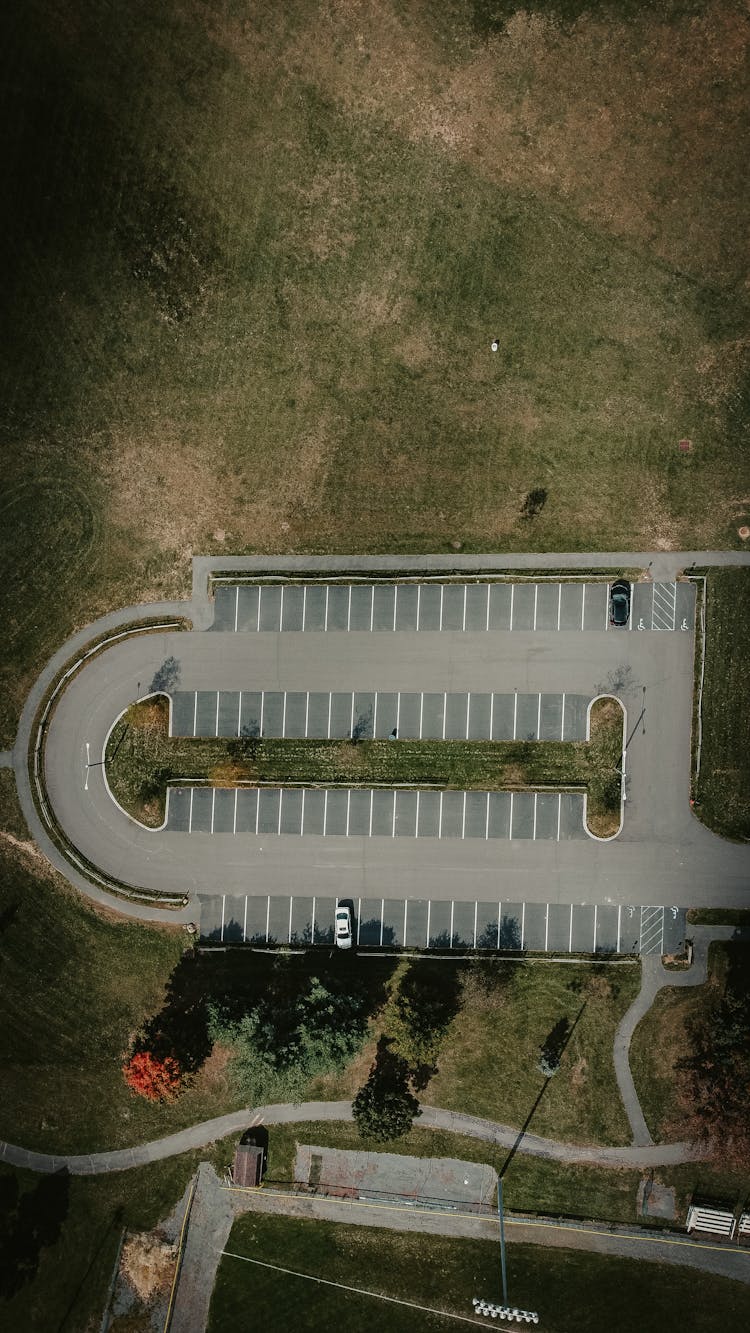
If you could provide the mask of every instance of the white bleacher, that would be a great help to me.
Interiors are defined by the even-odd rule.
[[[694,1231],[724,1236],[731,1239],[735,1231],[736,1223],[733,1211],[706,1205],[691,1205],[688,1212],[687,1225],[687,1232]]]
[[[743,1212],[739,1218],[738,1233],[740,1238],[745,1238],[750,1239],[750,1212]]]

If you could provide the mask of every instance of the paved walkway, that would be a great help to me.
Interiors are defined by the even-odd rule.
[[[708,952],[711,941],[750,940],[750,931],[728,926],[688,926],[687,930],[693,941],[693,961],[690,968],[682,971],[666,970],[657,954],[642,957],[642,982],[640,991],[618,1026],[614,1043],[614,1065],[619,1089],[630,1124],[634,1147],[648,1147],[653,1141],[644,1117],[636,1091],[629,1063],[629,1052],[631,1040],[636,1028],[653,1004],[657,994],[662,988],[704,985],[708,972]]]
[[[14,1166],[42,1173],[49,1173],[65,1168],[73,1175],[96,1175],[125,1170],[201,1148],[229,1135],[243,1132],[252,1124],[352,1121],[351,1102],[314,1101],[295,1104],[277,1104],[244,1109],[191,1127],[159,1140],[131,1148],[91,1154],[55,1155],[36,1152],[0,1141],[0,1159]],[[531,1134],[486,1119],[423,1105],[418,1127],[446,1130],[552,1161],[607,1167],[651,1168],[694,1160],[700,1156],[688,1143],[642,1146],[604,1147],[564,1143]]]

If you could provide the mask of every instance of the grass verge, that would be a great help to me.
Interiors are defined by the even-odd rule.
[[[750,731],[750,691],[746,647],[750,639],[750,569],[723,569],[709,571],[707,575],[705,675],[702,702],[702,740],[699,778],[694,784],[694,811],[704,824],[724,837],[745,841],[750,840],[750,748],[746,742]]]
[[[687,924],[700,925],[729,925],[739,927],[750,927],[750,909],[723,909],[719,908],[713,909],[703,908],[705,909],[689,909],[687,916]]]
[[[421,1235],[351,1225],[250,1214],[236,1220],[228,1244],[230,1251],[304,1274],[390,1296],[467,1318],[475,1295],[501,1300],[496,1242]],[[718,1333],[732,1323],[738,1327],[750,1316],[750,1294],[742,1284],[702,1274],[700,1310],[695,1305],[695,1277],[689,1270],[566,1250],[511,1244],[508,1253],[509,1289],[514,1305],[540,1312],[544,1326],[554,1333],[600,1333],[605,1309],[607,1328],[616,1333],[678,1333],[684,1326],[684,1309],[691,1306],[691,1326],[702,1333]],[[455,1327],[455,1320],[412,1310],[380,1300],[274,1272],[227,1256],[220,1263],[209,1316],[208,1333],[226,1333],[239,1327],[251,1307],[269,1332],[282,1329],[319,1330],[338,1322],[354,1333],[374,1333],[386,1326],[397,1331],[417,1328],[439,1332]]]
[[[514,741],[502,742],[339,740],[332,741],[247,738],[170,738],[168,734],[168,701],[163,695],[132,706],[108,738],[105,769],[112,793],[124,809],[147,826],[159,828],[164,819],[167,786],[172,782],[194,779],[222,787],[263,783],[329,784],[434,787],[461,789],[517,790],[544,787],[589,789],[589,826],[603,837],[619,827],[620,793],[619,767],[622,744],[622,707],[613,699],[600,700],[592,707],[591,742]]]

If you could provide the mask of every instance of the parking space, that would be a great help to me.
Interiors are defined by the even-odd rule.
[[[675,952],[684,944],[686,919],[684,908],[490,901],[457,902],[422,899],[367,899],[343,900],[353,907],[353,940],[360,949],[382,948],[478,950],[604,956]],[[333,945],[336,898],[201,895],[201,938],[214,943]]]
[[[390,837],[457,839],[568,840],[585,837],[583,793],[458,791],[428,789],[259,787],[228,790],[200,786],[169,788],[166,827],[173,832],[219,835],[255,834],[261,836]]]
[[[546,582],[465,583],[283,584],[224,584],[216,586],[213,630],[225,632],[353,632],[446,631],[463,632],[523,630],[537,632],[609,630],[608,582]],[[674,630],[693,628],[694,591],[690,583],[650,583],[632,584],[633,615],[627,629]]]
[[[255,737],[302,739],[387,738],[445,740],[585,740],[588,697],[574,694],[536,694],[333,692],[256,691],[181,691],[172,696],[172,736]]]

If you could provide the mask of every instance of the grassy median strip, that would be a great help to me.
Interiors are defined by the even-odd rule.
[[[702,740],[699,777],[695,787],[695,811],[702,822],[722,836],[738,840],[750,841],[750,748],[746,742],[750,731],[750,691],[745,647],[750,641],[750,570],[744,569],[713,570],[707,576],[705,673],[702,703]]]
[[[133,705],[110,735],[106,755],[107,777],[114,797],[126,811],[149,827],[159,827],[164,819],[166,788],[170,783],[195,780],[221,787],[267,784],[434,787],[460,790],[589,789],[589,824],[600,836],[616,830],[619,820],[619,768],[622,738],[622,711],[615,700],[604,700],[593,706],[591,742],[512,741],[508,742],[268,739],[264,738],[169,738],[167,698],[161,697]]]

